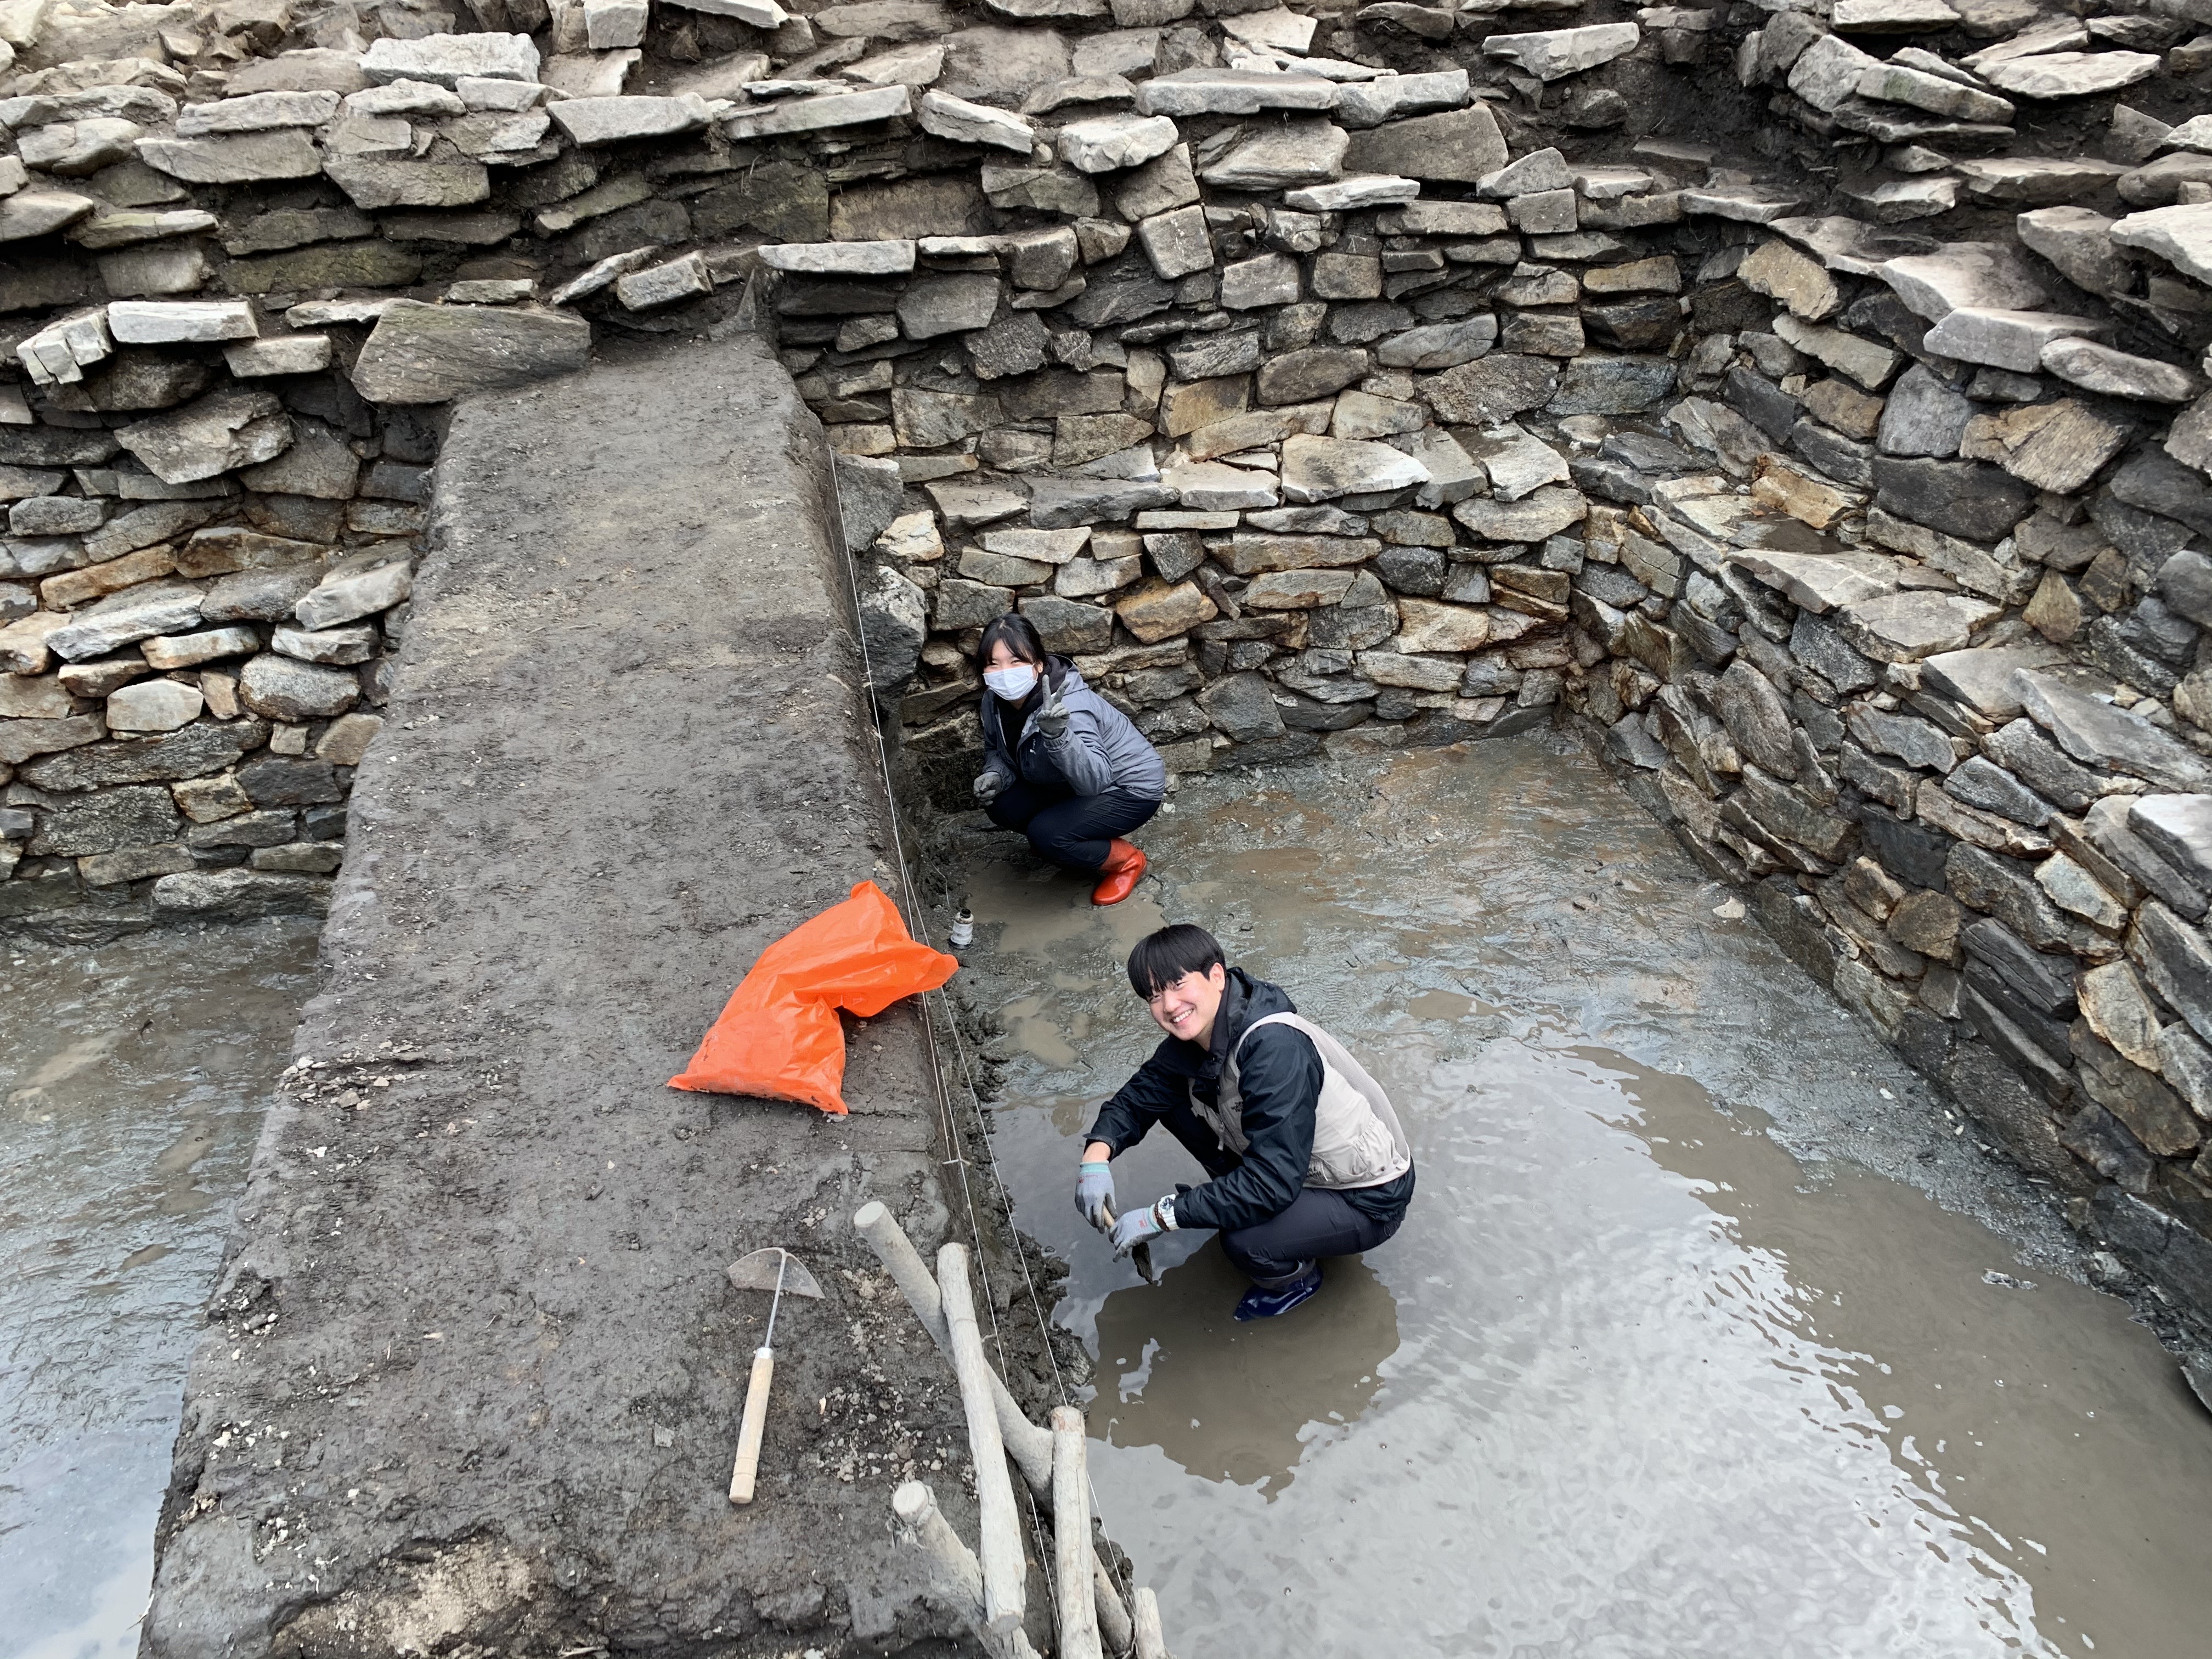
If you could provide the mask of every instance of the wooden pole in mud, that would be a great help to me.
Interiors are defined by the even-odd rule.
[[[1171,1659],[1165,1646],[1156,1596],[1149,1587],[1139,1587],[1133,1591],[1132,1610],[1134,1630],[1135,1659]]]
[[[975,1634],[991,1659],[1037,1659],[1033,1648],[1018,1626],[1008,1632],[994,1632],[986,1622],[981,1573],[975,1558],[938,1509],[932,1490],[925,1483],[909,1480],[895,1491],[891,1504],[907,1541],[921,1552],[929,1565],[929,1593],[955,1613]]]
[[[994,1631],[1006,1632],[1020,1626],[1024,1603],[1025,1557],[997,1413],[989,1385],[992,1373],[983,1351],[969,1276],[969,1253],[965,1245],[948,1242],[938,1253],[938,1278],[943,1314],[969,1432],[980,1513],[980,1551],[987,1626]]]
[[[951,1351],[938,1284],[899,1224],[881,1202],[871,1201],[854,1213],[854,1224],[885,1267],[927,1332],[950,1358]],[[1002,1441],[1031,1490],[1040,1499],[1048,1497],[1052,1485],[1053,1442],[1049,1432],[1029,1420],[994,1370],[988,1378]]]
[[[1057,1652],[1060,1659],[1103,1659],[1092,1587],[1096,1559],[1091,1546],[1085,1431],[1082,1413],[1065,1405],[1051,1412],[1051,1425],[1054,1445],[1054,1526],[1060,1624]]]
[[[854,1223],[900,1290],[926,1331],[950,1359],[951,1350],[938,1283],[900,1224],[882,1202],[871,1200],[854,1213]],[[1042,1501],[1053,1493],[1054,1437],[1026,1417],[994,1370],[989,1378],[1004,1443],[1035,1496]],[[1103,1642],[1115,1655],[1128,1655],[1134,1641],[1131,1617],[1110,1573],[1094,1556],[1092,1571],[1095,1613]]]

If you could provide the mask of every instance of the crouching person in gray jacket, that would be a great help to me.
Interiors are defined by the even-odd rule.
[[[986,625],[977,653],[986,687],[980,710],[987,762],[973,788],[994,823],[1025,834],[1039,854],[1064,867],[1097,876],[1091,902],[1106,906],[1127,899],[1146,869],[1146,854],[1122,837],[1155,815],[1165,792],[1165,768],[1159,754],[1121,711],[1091,690],[1067,659],[1047,653],[1033,623],[1010,611]]]
[[[1319,1291],[1322,1260],[1370,1250],[1396,1233],[1416,1184],[1410,1146],[1384,1091],[1331,1036],[1298,1016],[1283,988],[1225,965],[1219,944],[1203,928],[1181,924],[1159,930],[1139,942],[1127,960],[1130,981],[1168,1037],[1097,1115],[1082,1158],[1076,1201],[1095,1226],[1107,1226],[1115,1197],[1109,1160],[1163,1124],[1212,1176],[1111,1221],[1112,1241],[1119,1255],[1168,1229],[1217,1228],[1228,1257],[1255,1282],[1234,1311],[1238,1321],[1279,1316]]]

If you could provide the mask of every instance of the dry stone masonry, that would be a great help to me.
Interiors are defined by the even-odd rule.
[[[2134,1258],[2212,1307],[2212,3],[2198,0],[1769,0],[1713,7],[1242,0],[670,0],[0,1],[0,918],[63,933],[319,902],[401,639],[444,404],[582,364],[599,332],[769,331],[834,447],[874,679],[919,783],[957,778],[975,743],[971,644],[990,617],[1020,610],[1185,771],[1581,724],[1712,872],[1743,886],[1790,948]]]

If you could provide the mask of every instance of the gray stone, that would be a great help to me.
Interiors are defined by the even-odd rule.
[[[1340,173],[1350,139],[1346,132],[1326,120],[1291,118],[1279,125],[1251,130],[1219,158],[1199,169],[1201,179],[1223,189],[1264,191],[1313,184],[1334,178]]]
[[[1447,370],[1424,382],[1421,392],[1443,421],[1480,426],[1494,426],[1524,410],[1545,405],[1559,389],[1559,365],[1545,358],[1512,354],[1493,354]]]
[[[1282,735],[1285,728],[1270,684],[1256,673],[1244,672],[1224,676],[1206,687],[1198,696],[1198,702],[1215,726],[1234,742],[1260,741]]]
[[[1192,68],[1154,76],[1137,88],[1137,106],[1143,113],[1175,116],[1257,113],[1263,110],[1319,111],[1334,108],[1340,95],[1337,84],[1317,76],[1214,68]]]
[[[901,295],[896,309],[908,337],[920,339],[981,328],[989,323],[998,303],[999,281],[996,276],[976,274],[922,278]]]
[[[1341,156],[1343,168],[1354,174],[1386,174],[1422,180],[1472,184],[1506,166],[1510,155],[1496,119],[1487,106],[1479,103],[1461,109],[1393,121],[1355,134]]]
[[[399,300],[384,311],[350,372],[355,387],[373,403],[437,404],[475,391],[501,388],[581,368],[588,359],[591,325],[571,313],[528,307],[499,307],[432,305]]]
[[[276,128],[319,126],[334,118],[339,105],[339,94],[331,90],[272,91],[225,99],[216,102],[186,105],[177,117],[176,132],[181,137],[262,131]]]
[[[1199,203],[1200,193],[1191,164],[1188,146],[1178,143],[1115,183],[1115,206],[1121,217],[1132,222]]]
[[[1519,501],[1508,503],[1481,498],[1462,501],[1452,508],[1452,516],[1478,540],[1528,543],[1540,542],[1581,521],[1588,514],[1588,502],[1579,491],[1564,484],[1540,488]]]
[[[229,184],[313,177],[322,170],[323,159],[307,133],[295,128],[252,134],[203,138],[142,138],[137,143],[137,158],[159,172],[191,184]]]
[[[295,722],[331,718],[343,713],[360,699],[360,681],[355,674],[304,662],[273,653],[264,653],[248,660],[239,678],[239,700],[252,711],[270,719]]]
[[[2085,339],[2069,337],[2052,341],[2040,351],[2040,367],[2067,382],[2101,394],[2149,401],[2177,404],[2189,402],[2204,390],[2202,379],[2186,369],[2167,363],[2123,353]]]
[[[957,98],[936,89],[922,94],[916,116],[924,131],[951,141],[989,145],[1009,149],[1027,157],[1035,141],[1035,132],[1030,124],[1006,112]]]
[[[1513,63],[1540,80],[1547,82],[1599,66],[1636,49],[1642,33],[1634,23],[1619,22],[1524,33],[1489,35],[1482,43],[1485,55]]]
[[[722,118],[721,131],[731,139],[744,140],[875,123],[910,112],[911,92],[904,84],[859,91],[784,99],[735,112]]]
[[[2199,794],[2156,794],[2136,799],[2128,806],[2127,826],[2155,852],[2201,887],[2212,888],[2212,796]]]
[[[2004,538],[2033,504],[2027,488],[1997,468],[1981,463],[1889,457],[1878,455],[1874,464],[1878,503],[1886,510],[1949,535],[1987,545]]]
[[[1297,262],[1287,255],[1270,252],[1227,266],[1223,270],[1220,301],[1226,309],[1243,310],[1296,302],[1300,297],[1300,274]],[[1194,209],[1188,211],[1202,214],[1202,210]]]
[[[1361,379],[1367,372],[1366,353],[1354,349],[1315,347],[1273,356],[1263,364],[1257,382],[1257,400],[1263,405],[1273,406],[1305,403],[1328,397]]]
[[[1111,644],[1115,612],[1100,607],[1082,604],[1055,595],[1027,596],[1019,602],[1019,612],[1036,625],[1048,649],[1065,654],[1103,650]]]
[[[2112,241],[2122,246],[2142,248],[2157,254],[2201,283],[2212,284],[2212,203],[2192,203],[2131,214],[2112,225],[2110,233]]]
[[[1630,356],[1611,357],[1593,355],[1575,357],[1566,364],[1555,392],[1545,406],[1554,416],[1626,414],[1649,410],[1674,391],[1675,367],[1665,358]]]
[[[1391,76],[1342,87],[1335,106],[1339,122],[1350,129],[1370,129],[1389,121],[1438,110],[1456,109],[1468,100],[1468,76],[1463,68],[1446,70]]]
[[[2023,244],[2051,262],[2066,278],[2088,292],[2109,295],[2120,290],[2127,280],[2128,261],[2116,252],[2112,234],[2115,221],[2084,208],[2063,204],[2021,213],[2015,221],[2016,232]]]
[[[420,81],[453,88],[462,77],[537,82],[540,56],[527,33],[434,34],[414,40],[380,39],[373,42],[359,63],[368,81],[380,86],[403,80]]]
[[[1144,219],[1136,227],[1136,234],[1156,274],[1164,280],[1174,280],[1213,266],[1214,257],[1203,207],[1194,205]],[[1247,304],[1243,286],[1237,287],[1232,298],[1231,284],[1241,267],[1232,266],[1224,276],[1224,303],[1234,309]],[[1297,274],[1295,262],[1284,261],[1289,266],[1290,299],[1296,299]]]
[[[266,740],[269,730],[262,722],[251,719],[219,724],[198,722],[164,737],[110,742],[40,758],[19,768],[18,778],[40,789],[72,792],[122,785],[195,778],[222,770]]]
[[[1072,123],[1060,131],[1057,145],[1061,158],[1084,173],[1095,173],[1135,167],[1165,154],[1178,143],[1179,135],[1175,123],[1165,116],[1124,113]]]
[[[174,842],[181,825],[169,791],[156,785],[108,788],[47,808],[41,813],[39,826],[26,849],[32,856],[78,857],[111,853],[125,848]]]
[[[275,459],[243,470],[240,480],[252,489],[343,501],[355,495],[361,465],[342,434],[319,422],[301,417],[295,425],[292,444]]]
[[[1973,405],[1923,365],[1916,363],[1899,377],[1883,405],[1876,440],[1878,447],[1887,455],[1945,458],[1955,455],[1967,422],[1974,416]]]
[[[1134,512],[1172,504],[1171,493],[1157,483],[1133,480],[1049,477],[1038,480],[1032,489],[1030,504],[1030,525],[1041,529],[1057,529],[1125,520]]]
[[[903,688],[915,674],[927,633],[929,598],[916,584],[887,566],[875,565],[862,571],[859,582],[860,617],[872,689],[879,695],[894,695]]]
[[[2142,906],[2128,939],[2128,953],[2152,989],[2183,1016],[2200,1038],[2212,1036],[2212,953],[2201,933],[2185,923],[2154,898]]]
[[[2026,374],[2037,369],[2043,350],[2055,341],[2105,332],[2108,326],[2097,319],[2066,313],[1960,307],[1954,310],[1924,336],[1926,349],[1956,359]]]
[[[2027,714],[2055,738],[2068,755],[2088,766],[2114,769],[2176,793],[2202,793],[2212,787],[2212,767],[2166,733],[2112,706],[2075,690],[2051,674],[2024,669],[2014,679]]]
[[[1383,443],[1296,434],[1283,441],[1281,477],[1285,498],[1297,504],[1333,500],[1344,495],[1390,492],[1427,482],[1427,470],[1418,460]]]
[[[1383,340],[1376,349],[1376,362],[1385,367],[1430,371],[1449,369],[1483,356],[1490,351],[1498,337],[1497,318],[1488,313],[1481,313],[1458,321],[1413,328]]]
[[[311,590],[295,605],[294,614],[303,629],[319,630],[335,627],[388,609],[406,599],[411,591],[411,574],[403,560],[365,570],[329,575]]]
[[[276,915],[319,915],[327,912],[332,884],[328,877],[230,868],[164,875],[155,881],[151,894],[157,915],[210,919],[247,920]]]
[[[2002,90],[2026,97],[2045,100],[2085,96],[2118,90],[2148,78],[2160,68],[2161,59],[2152,54],[2124,52],[2051,52],[1984,65],[1979,69],[1984,79]]]
[[[331,156],[323,169],[357,207],[370,210],[399,207],[455,207],[485,200],[491,191],[487,167],[477,161],[433,162],[357,156]]]
[[[26,189],[0,198],[0,244],[48,235],[93,214],[99,205],[97,198],[69,191]],[[8,305],[9,309],[24,309],[47,302],[42,295]]]
[[[182,483],[215,477],[227,471],[268,460],[289,447],[292,439],[291,421],[275,395],[264,391],[235,388],[213,392],[185,408],[120,428],[115,439],[166,483]]]

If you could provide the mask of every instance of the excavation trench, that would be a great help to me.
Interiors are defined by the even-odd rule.
[[[1091,911],[1078,883],[967,818],[943,830],[979,925],[963,979],[999,1023],[995,1150],[1021,1225],[1071,1266],[1054,1318],[1094,1356],[1093,1469],[1104,1512],[1157,1583],[1183,1650],[1210,1655],[1778,1653],[2162,1655],[2191,1646],[2202,1608],[2188,1545],[2212,1518],[2212,1437],[2171,1360],[2118,1297],[2095,1291],[2052,1201],[1796,966],[1565,734],[1547,732],[1449,750],[1188,778],[1146,834],[1155,875],[1120,909]],[[1093,1111],[1157,1040],[1120,973],[1127,945],[1162,920],[1199,921],[1363,1056],[1391,1091],[1417,1146],[1421,1188],[1402,1232],[1364,1259],[1333,1264],[1322,1295],[1281,1322],[1238,1327],[1228,1316],[1241,1282],[1207,1235],[1156,1245],[1164,1282],[1147,1288],[1085,1227],[1069,1200],[1078,1144]],[[1200,1172],[1163,1133],[1116,1163],[1122,1198],[1143,1202]]]

